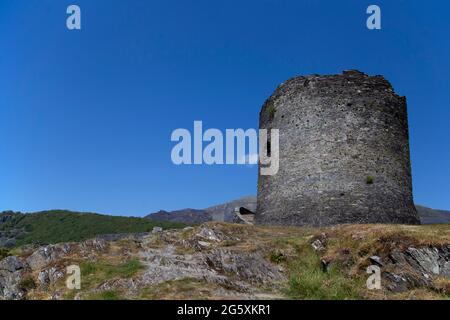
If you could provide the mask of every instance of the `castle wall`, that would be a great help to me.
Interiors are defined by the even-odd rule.
[[[395,223],[418,224],[419,219],[413,203],[406,99],[395,94],[390,84],[381,76],[368,76],[357,71],[347,71],[341,75],[296,77],[282,84],[265,103],[260,112],[260,129],[279,128],[280,170],[275,176],[258,176],[258,191],[256,223],[262,224],[322,226],[345,223]]]

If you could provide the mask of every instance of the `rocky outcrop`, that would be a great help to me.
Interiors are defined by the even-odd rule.
[[[444,244],[427,245],[418,243],[408,236],[402,235],[389,236],[385,238],[381,236],[373,246],[377,247],[380,242],[382,246],[365,260],[363,255],[367,255],[367,248],[363,246],[363,252],[356,252],[357,256],[362,256],[361,261],[361,266],[374,265],[380,268],[382,281],[381,282],[386,290],[396,293],[400,293],[415,289],[426,288],[439,292],[443,290],[446,294],[450,293],[450,241]],[[329,259],[327,243],[331,239],[326,233],[322,233],[313,237],[311,241],[311,246],[319,255],[323,256],[322,263],[327,271],[332,263],[339,263],[348,266],[350,261],[354,259],[350,254],[350,249],[344,247],[336,253],[332,254],[333,258]],[[352,240],[357,241],[367,241],[364,233],[352,233]],[[448,285],[444,288],[440,287],[438,283],[439,279],[447,279]]]
[[[309,229],[291,228],[258,227],[246,225],[210,223],[195,227],[188,227],[181,230],[161,230],[137,236],[122,237],[115,242],[99,238],[79,243],[66,243],[33,248],[24,248],[19,256],[8,256],[0,261],[0,299],[87,299],[100,296],[104,293],[118,292],[128,299],[145,298],[144,292],[151,292],[151,297],[164,298],[164,294],[177,298],[186,298],[186,293],[204,294],[203,298],[233,299],[285,298],[286,287],[298,268],[306,268],[314,258],[302,244],[308,246],[315,254],[320,263],[312,273],[331,273],[327,281],[333,281],[331,270],[338,266],[347,274],[348,282],[364,283],[354,280],[355,276],[365,279],[367,265],[378,265],[382,273],[382,296],[412,292],[417,289],[428,290],[437,294],[448,294],[450,279],[450,237],[448,227],[440,226],[436,236],[424,227],[414,227],[362,226],[341,226],[317,231]],[[71,265],[82,266],[82,291],[71,291],[64,286],[67,278],[66,268]],[[365,286],[357,289],[364,292]],[[306,259],[307,263],[303,265],[302,259]],[[342,276],[336,281],[343,282]],[[133,263],[124,265],[127,260]]]
[[[38,275],[38,279],[39,283],[42,287],[46,287],[56,282],[66,276],[64,271],[54,267],[50,267],[52,268],[41,270]]]
[[[37,283],[41,288],[46,288],[51,285],[62,279],[66,276],[65,264],[69,265],[64,260],[73,255],[80,256],[89,259],[105,251],[109,243],[102,239],[94,239],[79,243],[68,243],[44,246],[34,250],[26,249],[23,257],[9,256],[0,261],[0,299],[21,299],[26,297],[28,290],[33,289]]]
[[[9,300],[16,299],[21,299],[24,297],[25,293],[21,285],[21,281],[23,280],[23,276],[27,266],[22,260],[14,256],[10,256],[0,261],[0,299],[5,299]]]
[[[384,267],[383,278],[386,280],[388,289],[397,292],[402,292],[416,288],[424,287],[433,287],[433,279],[440,276],[445,277],[450,279],[450,245],[437,247],[433,246],[417,248],[410,247],[403,251],[397,250],[392,251],[385,259],[380,260],[379,264]]]

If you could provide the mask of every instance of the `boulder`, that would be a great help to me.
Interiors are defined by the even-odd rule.
[[[15,299],[22,299],[25,293],[20,287],[20,283],[22,279],[24,269],[26,268],[26,264],[18,258],[14,256],[10,256],[3,259],[0,263],[0,299],[12,300]]]
[[[0,261],[0,270],[2,270],[10,272],[15,272],[15,271],[23,269],[25,266],[23,262],[18,258],[15,256],[9,256]]]

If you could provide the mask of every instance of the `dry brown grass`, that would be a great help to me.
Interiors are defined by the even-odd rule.
[[[152,286],[143,289],[138,299],[149,300],[206,300],[218,295],[214,292],[221,288],[215,285],[198,279],[188,278],[183,279],[168,281]]]

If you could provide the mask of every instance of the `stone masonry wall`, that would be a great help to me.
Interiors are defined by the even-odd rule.
[[[347,71],[340,75],[315,75],[293,78],[282,84],[265,103],[260,112],[260,128],[278,128],[280,133],[280,170],[275,176],[259,176],[256,224],[323,226],[344,223],[394,223],[419,224],[419,219],[413,203],[406,99],[395,94],[390,83],[381,76],[369,76],[357,71]]]

